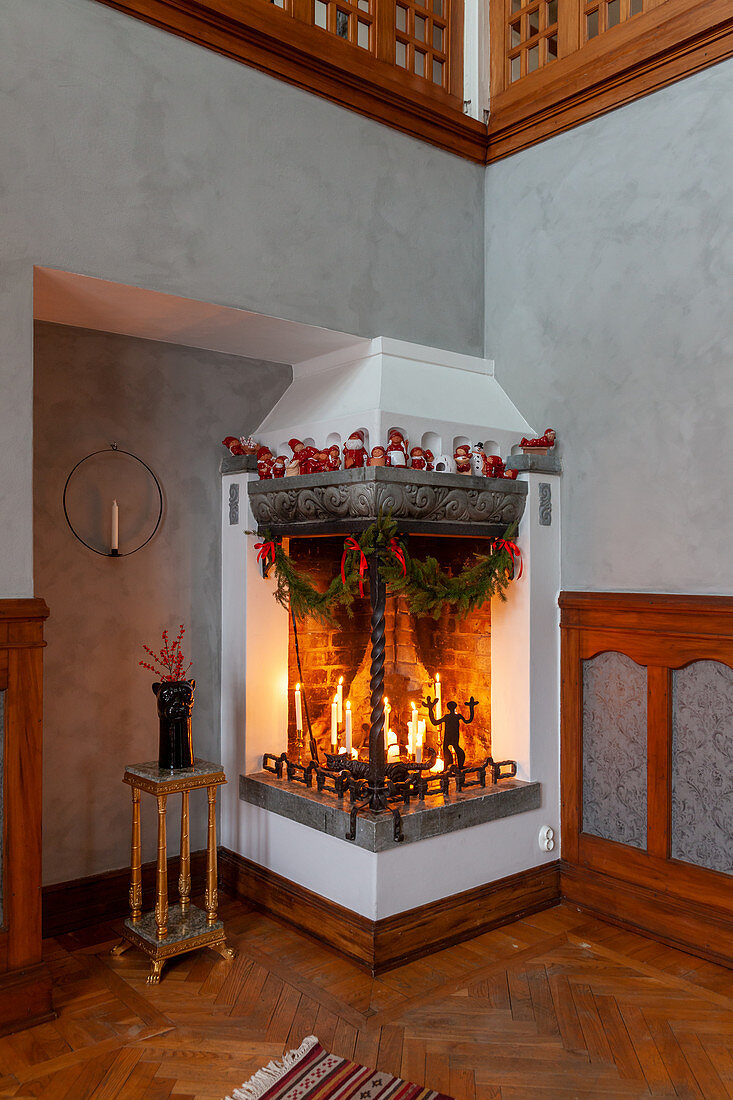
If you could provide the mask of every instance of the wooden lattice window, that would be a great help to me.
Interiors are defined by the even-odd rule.
[[[449,66],[449,0],[398,0],[395,7],[395,51],[394,60],[396,65],[437,86],[448,90]]]
[[[358,47],[373,53],[375,49],[374,10],[375,0],[313,0],[313,24]]]
[[[641,14],[644,9],[650,7],[649,0],[624,0],[585,0],[583,15],[583,40],[588,41],[634,16]]]
[[[558,55],[558,0],[509,0],[507,18],[507,46],[508,82],[512,83],[557,59]]]

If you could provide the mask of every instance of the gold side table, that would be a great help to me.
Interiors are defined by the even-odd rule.
[[[151,969],[147,983],[159,983],[163,965],[169,958],[204,947],[210,947],[229,961],[235,954],[227,945],[222,921],[217,919],[218,893],[217,889],[216,800],[218,786],[227,782],[221,765],[196,759],[193,768],[174,770],[160,769],[156,761],[126,767],[123,781],[131,787],[132,799],[131,877],[129,890],[130,916],[124,922],[121,941],[110,953],[118,956],[134,945],[151,958]],[[206,788],[208,799],[208,816],[205,911],[191,904],[189,813],[189,792]],[[156,796],[158,813],[156,889],[156,902],[154,910],[142,913],[140,806],[141,791]],[[168,894],[166,834],[167,796],[180,792],[182,797],[179,890],[179,903],[169,908]]]

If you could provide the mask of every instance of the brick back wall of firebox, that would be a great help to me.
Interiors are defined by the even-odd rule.
[[[411,702],[415,702],[422,718],[429,719],[421,702],[431,688],[436,671],[441,674],[443,703],[455,698],[465,713],[465,701],[472,695],[480,701],[472,726],[462,725],[461,740],[469,760],[483,760],[491,751],[490,605],[459,619],[451,609],[445,609],[438,619],[411,616],[404,598],[387,598],[385,692],[393,708],[391,723],[401,743],[405,743]],[[300,680],[304,683],[313,730],[321,750],[330,750],[330,707],[340,676],[344,677],[344,701],[351,698],[355,748],[364,742],[363,757],[368,756],[370,610],[366,583],[365,598],[353,604],[353,618],[340,608],[334,624],[324,625],[309,619],[297,626],[302,673],[298,672],[292,626],[289,647],[289,704],[288,753],[298,755],[292,687]],[[318,587],[324,589],[339,570],[344,538],[291,539],[289,552],[299,568],[306,570]],[[412,536],[408,541],[409,552],[420,560],[429,554],[437,557],[443,567],[462,566],[474,551],[486,548],[476,540]],[[427,741],[439,749],[440,732],[432,728],[428,719]]]

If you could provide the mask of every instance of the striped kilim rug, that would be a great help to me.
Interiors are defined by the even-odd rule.
[[[315,1036],[307,1037],[298,1049],[287,1053],[279,1063],[272,1062],[239,1088],[227,1100],[445,1100],[452,1098],[428,1088],[411,1084],[382,1071],[374,1070],[343,1059],[323,1049]]]

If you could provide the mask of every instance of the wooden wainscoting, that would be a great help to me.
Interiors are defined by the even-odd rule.
[[[383,972],[554,905],[559,901],[559,863],[549,863],[381,920],[373,921],[288,880],[261,866],[226,849],[219,849],[219,872],[223,890],[279,917],[366,966],[375,974]]]
[[[3,917],[0,923],[0,1035],[53,1018],[50,974],[42,963],[41,900],[42,849],[41,840],[42,794],[42,678],[43,624],[49,613],[45,601],[38,599],[0,599],[0,690],[4,691],[4,752],[2,838]]]
[[[733,667],[733,597],[564,592],[560,595],[562,656],[561,741],[562,841],[561,885],[563,896],[604,918],[725,965],[733,966],[733,879],[731,875],[672,858],[672,672],[698,660],[714,660]],[[647,823],[646,848],[639,848],[583,832],[583,662],[607,651],[619,652],[647,669]]]

